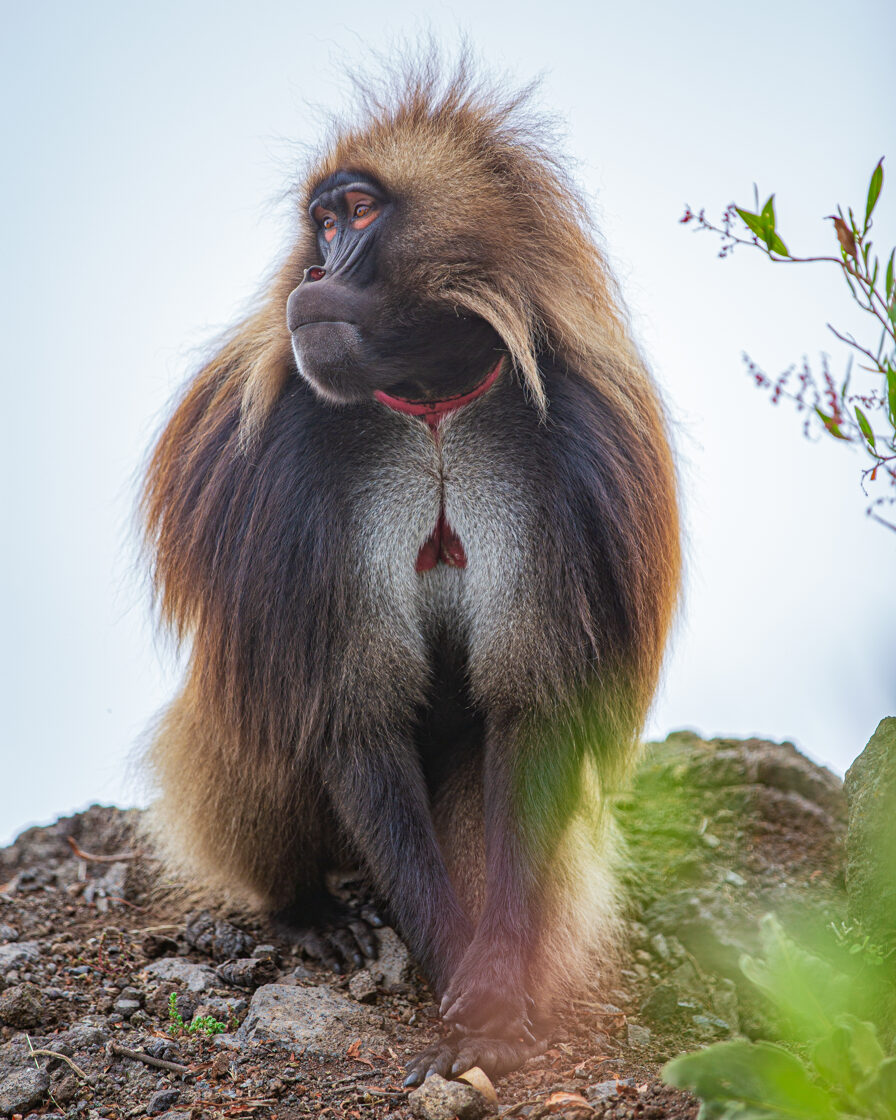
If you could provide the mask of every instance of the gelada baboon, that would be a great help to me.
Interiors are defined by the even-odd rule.
[[[325,893],[325,872],[354,859],[424,971],[448,1028],[442,1041],[411,1062],[408,1083],[478,1065],[495,1074],[516,1067],[542,1044],[554,1014],[612,951],[616,914],[612,825],[601,813],[601,796],[631,759],[656,682],[680,576],[675,484],[662,407],[634,343],[583,203],[525,101],[482,86],[464,63],[447,77],[427,62],[382,85],[358,87],[355,123],[338,129],[301,188],[295,241],[255,312],[243,320],[185,390],[151,457],[143,505],[162,615],[192,649],[185,684],[162,720],[149,757],[162,794],[155,812],[169,850],[208,881],[254,896],[324,960],[347,965],[374,950],[370,928]]]

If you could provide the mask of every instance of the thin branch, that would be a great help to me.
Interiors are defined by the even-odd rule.
[[[149,1066],[176,1073],[182,1076],[189,1074],[191,1071],[189,1067],[162,1059],[156,1058],[143,1052],[122,1046],[112,1041],[110,1045],[112,1052],[118,1056],[141,1062]]]
[[[93,1079],[84,1071],[70,1058],[65,1054],[48,1049],[31,1047],[31,1056],[44,1056],[60,1060],[64,1062],[80,1077],[88,1084],[93,1085],[94,1083]]]
[[[74,839],[70,836],[66,838],[68,843],[77,857],[87,862],[104,863],[111,863],[127,861],[138,857],[139,852],[126,852],[110,855],[99,855],[86,852],[80,848]]]

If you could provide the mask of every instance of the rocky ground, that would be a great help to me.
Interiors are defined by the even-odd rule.
[[[704,742],[687,732],[650,747],[631,789],[617,799],[616,812],[630,843],[630,945],[618,984],[599,1001],[584,993],[545,1054],[496,1084],[497,1101],[487,1100],[491,1084],[433,1083],[413,1096],[401,1087],[404,1062],[438,1036],[436,1007],[398,936],[388,928],[378,931],[380,955],[374,966],[343,978],[304,960],[264,923],[222,911],[197,913],[175,899],[152,901],[158,868],[135,839],[136,812],[100,807],[24,833],[0,855],[0,1116],[189,1120],[245,1117],[280,1120],[312,1116],[341,1118],[478,1117],[489,1111],[516,1117],[693,1118],[698,1113],[695,1098],[661,1084],[658,1073],[665,1060],[719,1038],[774,1036],[737,965],[741,953],[755,947],[758,917],[770,910],[810,931],[842,919],[846,807],[841,782],[787,745],[753,740]],[[358,886],[348,879],[337,885],[349,898]]]

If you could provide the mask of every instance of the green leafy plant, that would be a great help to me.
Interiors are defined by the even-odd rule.
[[[723,238],[719,257],[728,257],[738,244],[759,248],[773,263],[788,264],[829,263],[839,267],[855,303],[873,318],[879,336],[876,344],[863,345],[854,337],[827,324],[832,333],[851,350],[845,373],[838,386],[823,355],[820,383],[804,358],[799,374],[793,366],[773,380],[745,353],[746,368],[759,387],[770,391],[773,404],[785,397],[807,414],[803,430],[808,436],[816,426],[829,437],[861,448],[868,464],[862,473],[862,488],[879,481],[890,490],[872,501],[867,513],[889,528],[896,530],[896,523],[880,515],[881,506],[896,504],[896,248],[891,250],[882,267],[880,257],[872,252],[872,216],[880,198],[884,177],[882,157],[871,174],[863,218],[859,221],[852,208],[837,206],[835,214],[829,215],[839,245],[836,255],[798,256],[791,252],[780,235],[773,193],[760,208],[757,190],[752,211],[731,203],[717,226],[708,220],[703,209],[696,213],[688,206],[680,221],[700,231],[712,232]],[[858,357],[861,373],[872,376],[869,383],[859,388],[852,386],[853,359]]]
[[[169,996],[168,1003],[169,1020],[168,1031],[170,1035],[178,1035],[184,1033],[185,1029],[185,1023],[177,1008],[177,993],[172,991]]]
[[[188,1032],[192,1034],[198,1033],[202,1033],[208,1036],[213,1036],[224,1032],[226,1028],[226,1024],[211,1015],[195,1017],[187,1027]]]
[[[212,1015],[194,1017],[189,1024],[185,1023],[183,1018],[177,1008],[177,992],[171,992],[168,999],[169,1019],[168,1032],[173,1036],[185,1034],[203,1034],[210,1037],[222,1033],[226,1030],[226,1024],[218,1020]]]
[[[744,955],[740,967],[749,980],[776,1006],[797,1053],[770,1042],[738,1040],[718,1043],[670,1061],[662,1071],[668,1084],[690,1089],[701,1098],[700,1120],[896,1120],[896,1057],[886,1055],[875,1026],[852,1013],[857,1001],[855,977],[795,943],[773,915],[767,915],[760,924],[762,955],[756,958]]]

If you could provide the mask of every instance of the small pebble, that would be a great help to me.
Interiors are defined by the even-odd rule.
[[[151,1097],[147,1107],[147,1112],[151,1115],[157,1115],[170,1109],[179,1100],[180,1092],[178,1089],[171,1088],[158,1091]]]
[[[365,1003],[373,1002],[377,995],[377,986],[371,973],[368,969],[360,969],[351,976],[348,986],[351,996],[360,1002]]]

